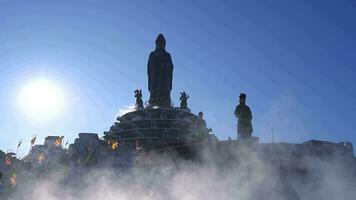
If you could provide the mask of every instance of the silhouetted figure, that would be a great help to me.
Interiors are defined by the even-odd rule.
[[[165,50],[166,41],[163,35],[159,34],[156,40],[156,49],[150,53],[148,63],[148,88],[150,92],[150,96],[149,103],[151,107],[155,106],[166,107],[171,107],[171,101],[170,94],[172,87],[173,64],[171,58],[170,54]]]
[[[138,89],[134,91],[136,100],[136,108],[143,108],[142,92],[142,90],[138,90]]]
[[[198,114],[197,125],[198,129],[200,129],[204,127],[206,127],[206,122],[203,118],[203,112],[199,112]]]
[[[199,112],[198,114],[197,123],[198,132],[198,136],[200,139],[204,139],[212,130],[211,128],[207,128],[206,126],[206,122],[203,117],[203,112]]]
[[[246,104],[246,94],[242,93],[241,92],[239,99],[239,105],[237,105],[234,113],[235,115],[238,119],[238,123],[237,128],[238,138],[242,139],[251,138],[253,130],[251,120],[252,122],[252,114],[250,109]]]
[[[188,108],[187,103],[187,101],[189,97],[189,95],[184,92],[179,93],[181,94],[180,101],[181,101],[180,106],[181,109],[186,109]]]

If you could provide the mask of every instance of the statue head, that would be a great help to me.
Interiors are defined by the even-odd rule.
[[[134,91],[135,97],[142,97],[142,90],[141,89],[137,89]]]
[[[246,94],[242,93],[241,93],[239,97],[239,101],[241,105],[242,103],[244,105],[246,102]]]
[[[155,42],[156,44],[156,49],[163,49],[163,50],[165,49],[166,41],[163,35],[164,34],[159,34]]]
[[[199,118],[201,118],[202,120],[203,116],[203,112],[200,111],[198,114]]]

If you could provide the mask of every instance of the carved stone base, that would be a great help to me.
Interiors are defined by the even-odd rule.
[[[147,145],[155,145],[165,143],[194,142],[199,140],[198,134],[197,123],[198,116],[186,109],[174,108],[157,108],[156,109],[150,108],[141,109],[127,113],[117,119],[119,120],[111,127],[109,131],[104,133],[107,140],[114,139],[126,144],[134,145],[137,138],[143,143]]]

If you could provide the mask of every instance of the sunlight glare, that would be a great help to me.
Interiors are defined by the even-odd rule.
[[[61,88],[53,82],[48,80],[42,79],[38,79],[40,80],[33,81],[23,86],[21,90],[18,98],[21,110],[30,118],[39,121],[47,120],[55,117],[59,115],[63,111],[65,99],[64,94]]]

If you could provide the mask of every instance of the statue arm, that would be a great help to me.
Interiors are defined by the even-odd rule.
[[[251,121],[252,121],[253,115],[252,117],[252,113],[249,107],[248,110],[248,120]]]
[[[147,66],[147,70],[148,80],[148,89],[150,92],[150,58],[149,58]]]
[[[235,117],[239,118],[238,117],[238,106],[236,106],[234,113]]]
[[[148,90],[151,91],[151,87],[153,86],[152,84],[154,83],[155,75],[153,69],[154,71],[154,67],[152,62],[153,58],[153,52],[151,52],[151,55],[150,53],[149,58],[147,66],[148,82]]]
[[[152,53],[149,55],[149,58],[147,64],[147,75],[149,76],[151,71],[151,67]]]

